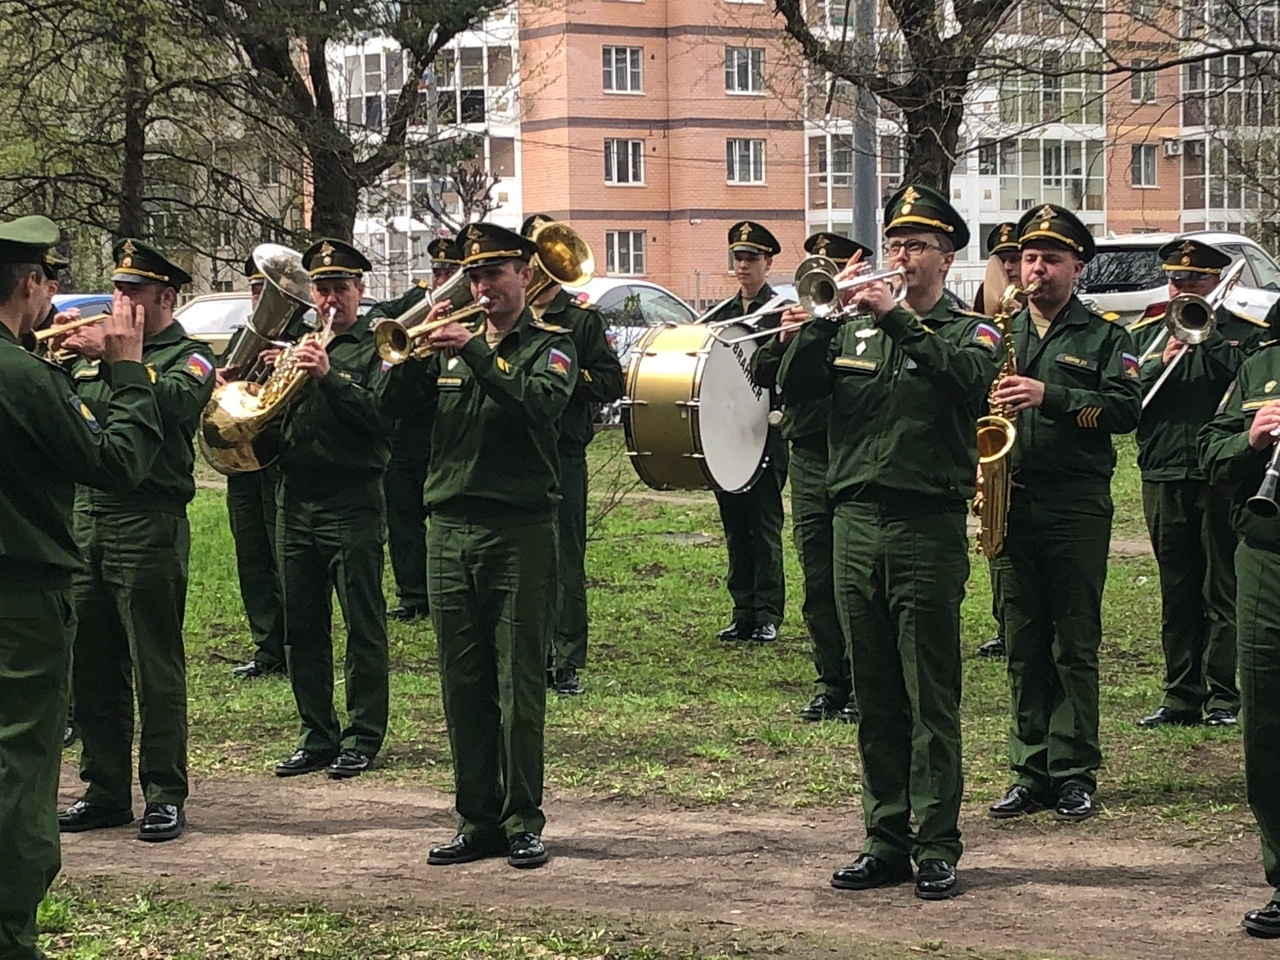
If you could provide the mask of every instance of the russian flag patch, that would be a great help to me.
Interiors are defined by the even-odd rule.
[[[567,380],[571,378],[572,364],[572,360],[568,355],[557,349],[553,348],[549,351],[547,362],[547,369],[551,370]]]
[[[201,354],[193,353],[187,359],[182,370],[201,383],[207,381],[212,374],[214,368],[212,362]]]
[[[1002,336],[998,328],[990,324],[984,323],[978,323],[971,338],[973,342],[985,347],[994,352],[999,346],[1002,340]]]
[[[1137,357],[1128,353],[1122,353],[1122,362],[1125,374],[1128,377],[1135,380],[1140,379],[1140,374],[1139,363]]]

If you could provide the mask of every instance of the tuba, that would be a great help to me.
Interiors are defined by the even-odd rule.
[[[310,306],[310,280],[296,251],[273,244],[263,244],[254,249],[254,261],[266,277],[263,293],[225,366],[229,375],[241,377],[217,387],[201,415],[197,436],[200,451],[212,468],[227,476],[261,470],[279,456],[281,416],[297,395],[307,377],[294,360],[296,346],[311,340],[327,346],[332,324],[332,312],[321,330],[305,333],[293,346],[284,348],[269,371],[259,365],[258,354],[264,349],[278,345],[277,339],[300,309]]]
[[[533,275],[525,293],[526,303],[531,303],[553,285],[580,285],[591,279],[594,273],[594,259],[591,249],[582,236],[565,222],[549,222],[535,229],[529,238],[537,247],[537,252],[530,263]]]
[[[975,550],[989,560],[999,556],[1003,549],[1012,484],[1012,477],[1008,457],[1016,438],[1015,415],[996,403],[994,397],[998,385],[1005,377],[1017,375],[1016,354],[1011,327],[1011,319],[1022,307],[1021,298],[1035,292],[1039,284],[1033,281],[1024,291],[1011,284],[1005,288],[992,321],[1000,331],[1005,347],[1005,355],[988,394],[989,413],[977,420],[976,444],[979,457],[980,483],[972,505],[973,514],[980,519]]]

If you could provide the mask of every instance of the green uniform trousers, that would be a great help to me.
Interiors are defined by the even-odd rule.
[[[390,458],[383,479],[386,507],[388,552],[398,600],[401,605],[412,607],[424,607],[428,604],[427,587],[425,529],[427,513],[424,503],[424,487],[429,465],[430,455],[420,442],[408,442],[397,437],[393,439]]]
[[[438,640],[443,705],[453,758],[458,831],[483,842],[523,832],[540,834],[545,824],[542,803],[544,762],[545,660],[554,624],[556,527],[553,515],[538,522],[496,528],[452,515],[434,515],[428,533],[429,591],[433,623]]]
[[[298,747],[323,754],[354,748],[372,759],[385,739],[389,713],[388,645],[381,582],[383,567],[384,511],[380,479],[313,498],[291,489],[287,479],[278,489],[278,536],[285,616],[286,661],[300,719]],[[333,700],[332,595],[336,592],[347,630],[344,670],[347,725],[341,728]]]
[[[828,498],[826,478],[828,463],[826,437],[824,433],[792,443],[790,464],[793,540],[803,576],[803,617],[813,643],[813,659],[816,671],[815,693],[827,695],[839,704],[850,698],[852,687],[849,651],[838,613],[835,594],[833,557],[834,539],[832,506]]]
[[[1159,571],[1162,604],[1161,637],[1166,664],[1164,706],[1175,711],[1199,713],[1203,708],[1239,711],[1240,699],[1236,681],[1235,594],[1234,554],[1237,538],[1230,524],[1228,501],[1204,481],[1143,482],[1142,489],[1144,513]]]
[[[585,554],[586,550],[588,474],[585,447],[561,445],[559,449],[560,463],[560,479],[559,488],[562,498],[557,510],[557,550],[558,562],[556,626],[548,663],[550,669],[569,667],[580,669],[585,668],[588,636],[588,619],[585,574]]]
[[[781,624],[785,600],[785,587],[782,546],[783,509],[781,492],[786,483],[788,466],[786,444],[780,440],[773,444],[780,451],[770,461],[750,489],[742,493],[715,492],[724,531],[728,556],[727,587],[733,603],[732,620],[742,624]]]
[[[135,689],[140,730],[138,773],[145,802],[182,806],[187,796],[187,698],[183,634],[190,540],[187,517],[159,511],[99,514],[76,511],[75,536],[88,563],[73,579],[77,619],[72,675],[82,747],[80,777],[88,785],[83,798],[90,803],[118,809],[131,808]]]
[[[1106,576],[1113,508],[1109,494],[1100,491],[1085,495],[1014,489],[1004,550],[996,561],[1003,606],[1008,671],[1012,703],[1009,742],[1010,764],[1017,782],[1044,799],[1055,798],[1066,781],[1077,781],[1092,793],[1102,757],[1098,733],[1099,687],[1098,655],[1101,638],[1101,602]]]
[[[241,597],[255,647],[254,661],[267,670],[284,665],[284,617],[279,578],[276,562],[276,471],[269,467],[252,473],[232,475],[227,478],[227,505],[230,528],[234,544]]]
[[[1280,547],[1241,542],[1235,553],[1237,627],[1245,775],[1248,801],[1259,828],[1266,881],[1274,888],[1273,899],[1280,900],[1280,753],[1275,746],[1280,742],[1280,592],[1275,588],[1280,580]]]
[[[835,587],[841,622],[851,644],[853,688],[863,715],[857,731],[862,762],[862,799],[867,838],[863,851],[895,865],[937,857],[955,865],[963,851],[958,822],[963,787],[959,709],[961,696],[960,611],[969,564],[964,514],[961,509],[921,515],[870,503],[844,502],[835,507]]]
[[[69,590],[28,591],[0,590],[0,865],[0,957],[4,960],[42,960],[45,954],[36,947],[36,909],[61,867],[59,833],[56,815],[62,739],[68,696],[68,664],[75,628],[75,618]]]

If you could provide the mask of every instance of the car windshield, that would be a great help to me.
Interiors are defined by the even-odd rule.
[[[1079,292],[1098,294],[1138,291],[1164,286],[1166,281],[1162,268],[1162,261],[1154,248],[1099,248],[1094,258],[1085,265],[1079,281]]]
[[[244,324],[250,313],[250,301],[247,296],[223,299],[207,299],[193,300],[178,312],[176,317],[187,331],[205,334],[233,332]]]

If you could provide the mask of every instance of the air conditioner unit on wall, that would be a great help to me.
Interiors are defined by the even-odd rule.
[[[1163,153],[1164,157],[1169,158],[1181,156],[1183,152],[1183,144],[1181,140],[1174,138],[1164,138],[1162,141]]]
[[[1203,158],[1205,149],[1205,144],[1203,140],[1190,140],[1185,143],[1186,152],[1189,157],[1196,158]]]

